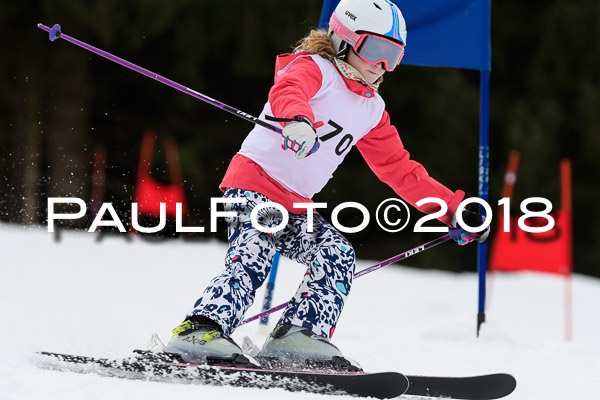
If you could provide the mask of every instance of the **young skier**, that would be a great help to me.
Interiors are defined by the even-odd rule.
[[[311,197],[322,189],[354,144],[379,179],[391,186],[397,194],[412,205],[425,197],[436,197],[446,202],[449,211],[438,219],[448,225],[452,236],[460,244],[484,239],[488,232],[470,233],[456,227],[455,211],[465,195],[462,191],[453,192],[429,176],[423,166],[410,159],[377,91],[384,72],[394,70],[403,57],[406,41],[405,21],[398,7],[387,0],[341,0],[329,21],[329,31],[313,31],[301,41],[293,54],[284,54],[277,58],[274,83],[260,118],[278,121],[284,126],[281,138],[259,125],[252,130],[231,162],[221,184],[225,199],[243,198],[244,202],[225,204],[226,211],[235,211],[237,216],[228,219],[229,248],[225,260],[225,271],[213,279],[180,326],[175,329],[165,351],[179,354],[186,362],[228,364],[245,364],[247,360],[238,346],[229,336],[243,319],[245,311],[253,304],[255,292],[267,278],[275,252],[305,265],[308,269],[303,280],[257,358],[264,367],[313,367],[354,370],[360,368],[348,360],[330,341],[351,287],[356,255],[349,242],[317,212],[293,203],[312,203]],[[283,229],[271,234],[263,233],[253,226],[250,216],[253,209],[266,202],[280,203],[290,213]],[[282,213],[273,208],[263,208],[257,213],[260,226],[274,227],[282,223]],[[480,214],[464,211],[463,218],[469,226],[480,226],[483,219]],[[417,208],[424,213],[437,212],[440,206],[430,203]],[[312,215],[313,230],[307,229]],[[316,142],[320,144],[318,151],[312,149]]]

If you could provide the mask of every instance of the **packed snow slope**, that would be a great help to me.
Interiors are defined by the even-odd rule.
[[[137,237],[126,240],[125,235],[106,236],[98,242],[96,234],[81,232],[63,232],[59,242],[43,228],[0,224],[0,400],[95,399],[230,399],[237,398],[266,400],[307,399],[307,394],[286,392],[280,389],[266,390],[134,381],[39,369],[35,364],[34,352],[40,350],[106,357],[128,356],[134,348],[144,348],[151,334],[156,331],[165,342],[169,339],[171,330],[178,325],[212,277],[221,271],[226,245],[219,242],[164,241],[156,243]],[[517,390],[506,399],[578,400],[599,398],[597,383],[600,372],[600,320],[599,316],[600,280],[573,275],[573,341],[564,341],[564,278],[535,273],[499,274],[489,278],[487,323],[483,325],[480,337],[476,339],[477,280],[475,275],[416,270],[393,264],[356,280],[333,340],[346,355],[355,359],[368,371],[399,371],[409,374],[446,375],[470,375],[503,372],[512,373],[518,380]],[[282,259],[277,280],[274,304],[283,303],[293,294],[303,275],[303,266]],[[268,331],[255,322],[239,328],[232,337],[239,341],[247,335],[260,345]],[[247,317],[260,311],[264,293],[261,289]],[[376,262],[360,260],[357,268],[362,269]],[[446,243],[429,251],[444,251]],[[272,317],[270,321],[271,328],[278,317]]]

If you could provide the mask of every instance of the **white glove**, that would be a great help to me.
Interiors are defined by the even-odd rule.
[[[281,145],[284,150],[290,149],[296,153],[296,158],[299,159],[306,157],[313,147],[318,138],[312,126],[308,120],[304,120],[303,122],[294,122],[290,123],[283,128]]]

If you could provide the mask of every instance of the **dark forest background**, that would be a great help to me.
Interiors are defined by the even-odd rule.
[[[47,33],[37,28],[39,22],[49,26],[60,22],[63,32],[253,115],[259,115],[272,82],[275,55],[290,51],[294,43],[318,24],[322,0],[280,1],[149,0],[143,1],[21,1],[0,4],[0,202],[0,220],[14,223],[46,225],[47,197],[77,196],[89,203],[93,154],[101,145],[108,152],[105,202],[112,202],[124,223],[128,224],[142,136],[147,129],[155,132],[158,138],[152,171],[156,180],[168,181],[162,141],[171,136],[178,144],[192,224],[208,226],[210,197],[219,196],[218,183],[252,124],[63,41],[49,42]],[[600,0],[526,2],[506,0],[492,2],[492,59],[490,113],[490,204],[494,207],[500,196],[509,151],[519,151],[521,158],[513,205],[530,196],[546,197],[560,209],[559,161],[569,157],[573,164],[574,244],[574,272],[600,276],[600,101]],[[479,104],[479,71],[401,66],[386,76],[381,91],[389,112],[413,158],[425,165],[431,175],[452,189],[464,189],[468,196],[477,196]],[[330,203],[324,214],[327,218],[335,205],[345,201],[359,201],[373,211],[381,201],[395,194],[371,172],[357,150],[353,150],[329,184],[314,200]],[[378,228],[373,218],[368,230],[348,236],[355,246],[359,258],[383,259],[435,237],[436,233],[416,234],[409,229],[390,235]],[[425,268],[440,268],[457,271],[476,269],[476,245],[461,248],[448,244],[407,260],[407,264]],[[71,227],[85,230],[90,222],[83,220]],[[348,226],[359,218],[349,213],[344,216]],[[203,240],[213,237],[207,232],[196,239]],[[215,236],[225,240],[224,230]],[[412,224],[420,215],[414,210]],[[410,52],[410,24],[407,48]]]

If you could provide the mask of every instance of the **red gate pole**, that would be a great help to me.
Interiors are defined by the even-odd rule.
[[[565,341],[571,341],[573,336],[572,295],[572,276],[573,266],[572,233],[572,200],[571,163],[569,159],[562,159],[560,165],[561,189],[561,208],[566,217],[567,245],[567,262],[568,274],[565,283]]]

